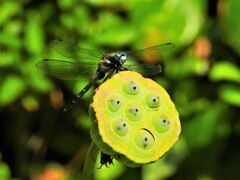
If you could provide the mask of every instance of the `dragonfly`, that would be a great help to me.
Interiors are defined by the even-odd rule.
[[[87,85],[68,103],[64,109],[64,111],[69,111],[92,86],[98,81],[104,79],[103,81],[105,81],[111,77],[114,73],[118,73],[119,71],[130,70],[135,71],[145,76],[152,76],[160,73],[162,69],[160,64],[151,64],[137,63],[141,60],[145,60],[147,58],[156,58],[160,54],[169,50],[173,49],[175,45],[171,43],[167,43],[154,46],[144,49],[128,51],[121,51],[110,53],[105,54],[99,51],[86,48],[81,48],[71,44],[63,40],[57,39],[50,42],[50,47],[54,50],[60,55],[66,58],[70,59],[70,61],[66,60],[50,59],[44,59],[36,63],[36,67],[45,73],[50,75],[59,79],[68,80],[78,80],[82,78],[87,75],[92,77]],[[91,73],[93,69],[95,73]]]

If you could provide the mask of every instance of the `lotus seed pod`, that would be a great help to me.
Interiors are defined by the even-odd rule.
[[[167,92],[161,86],[150,79],[142,77],[140,74],[132,71],[123,71],[113,76],[110,80],[109,80],[104,83],[97,89],[90,107],[90,113],[92,117],[91,137],[103,152],[111,156],[129,166],[134,167],[144,164],[156,161],[170,149],[177,140],[181,130],[179,116],[177,111]]]

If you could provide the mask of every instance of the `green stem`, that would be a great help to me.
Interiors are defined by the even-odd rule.
[[[98,154],[99,154],[100,150],[96,144],[92,141],[88,149],[87,155],[85,161],[83,171],[81,175],[81,179],[86,180],[94,179],[93,178],[93,173]]]

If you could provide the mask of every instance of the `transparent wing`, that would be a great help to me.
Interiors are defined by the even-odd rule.
[[[148,77],[153,76],[157,74],[161,73],[162,69],[161,65],[157,64],[137,64],[135,65],[124,65],[124,69],[126,69],[130,70],[135,71],[141,74],[145,77]]]
[[[172,49],[176,46],[175,45],[171,43],[166,43],[164,44],[163,44],[147,48],[143,49],[130,51],[126,52],[128,60],[129,59],[137,59],[138,61],[140,60],[144,60],[150,58],[159,57],[159,55]]]
[[[126,52],[127,56],[127,60],[124,64],[124,67],[131,70],[135,71],[142,74],[144,76],[152,76],[157,74],[161,72],[162,70],[162,69],[161,65],[157,64],[141,64],[140,62],[145,60],[147,59],[158,58],[161,54],[170,50],[174,48],[175,46],[174,44],[170,43],[165,43],[167,44],[163,44],[147,48],[146,49],[136,50]]]
[[[80,48],[73,45],[69,43],[62,40],[56,39],[50,43],[50,47],[56,51],[59,54],[65,57],[75,59],[73,60],[78,60],[82,62],[99,62],[100,60],[104,55],[104,54],[98,51],[85,48]]]
[[[45,59],[43,60],[38,62],[36,65],[37,68],[46,73],[57,78],[65,80],[75,80],[85,78],[89,78],[89,76],[92,76],[96,71],[98,67],[98,64],[94,63],[93,64],[89,63],[85,63],[71,62],[59,60],[51,59]]]

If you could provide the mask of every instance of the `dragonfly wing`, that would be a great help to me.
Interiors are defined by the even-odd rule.
[[[97,62],[98,61],[104,56],[104,54],[98,51],[85,48],[80,48],[62,40],[56,39],[50,43],[50,47],[56,51],[59,54],[65,57],[70,58],[77,60],[79,60],[82,62],[89,62],[89,60]]]
[[[75,80],[84,78],[89,78],[89,76],[96,72],[97,68],[98,68],[98,64],[82,63],[72,62],[59,60],[51,59],[45,59],[41,61],[39,61],[36,65],[36,67],[42,71],[57,78],[65,80]],[[94,72],[92,71],[95,70]]]
[[[171,43],[165,43],[167,44],[163,44],[155,46],[154,46],[144,49],[130,51],[126,52],[127,56],[127,60],[124,64],[124,67],[130,70],[132,70],[142,74],[144,76],[152,76],[161,73],[162,69],[161,65],[157,64],[145,64],[137,63],[148,59],[157,58],[159,57],[159,55],[172,49],[176,46],[175,45]]]
[[[153,76],[157,74],[161,73],[162,69],[161,65],[157,64],[133,64],[131,65],[124,65],[124,69],[125,68],[129,70],[135,71],[141,74],[145,77],[148,77]]]
[[[130,51],[126,52],[128,60],[129,59],[135,59],[139,61],[140,60],[144,60],[153,58],[157,57],[163,53],[171,50],[176,46],[172,43],[164,43],[166,44],[162,44],[160,45],[154,46],[144,49]]]

